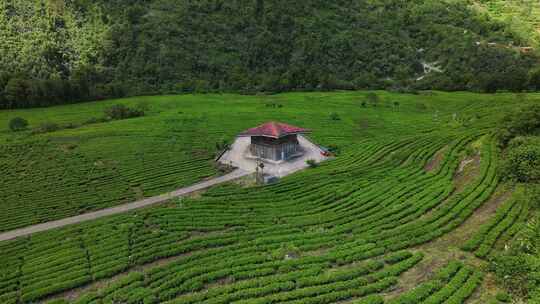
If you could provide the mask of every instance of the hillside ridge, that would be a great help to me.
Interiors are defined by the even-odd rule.
[[[247,93],[304,90],[363,89],[389,89],[408,92],[423,89],[487,91],[536,89],[540,88],[539,60],[536,51],[526,53],[514,48],[492,46],[527,46],[530,39],[505,19],[473,9],[468,0],[444,1],[434,0],[412,1],[391,0],[351,1],[331,1],[310,0],[297,3],[283,0],[242,0],[232,1],[210,0],[180,2],[172,0],[120,1],[10,0],[0,5],[0,39],[6,42],[0,51],[0,108],[22,108],[130,95],[222,91]],[[436,69],[425,67],[436,63]]]

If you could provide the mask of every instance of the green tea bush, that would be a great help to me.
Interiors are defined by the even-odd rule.
[[[384,258],[385,263],[394,264],[401,261],[411,257],[413,254],[409,252],[405,251],[403,251],[399,252],[393,253]]]
[[[10,130],[14,132],[21,131],[26,129],[28,125],[28,121],[20,117],[15,117],[9,121],[9,125],[8,126]]]
[[[511,297],[508,293],[504,292],[500,292],[496,294],[496,299],[500,302],[505,303],[509,303],[511,301]]]
[[[110,119],[117,120],[125,119],[144,116],[145,113],[144,110],[135,108],[131,108],[123,104],[119,104],[106,108],[104,111],[106,117]]]
[[[38,133],[46,133],[58,131],[60,128],[60,127],[57,123],[51,122],[44,122],[39,125],[38,129],[34,130]]]
[[[381,296],[377,295],[371,295],[359,300],[358,300],[352,303],[355,304],[384,304],[384,300]]]

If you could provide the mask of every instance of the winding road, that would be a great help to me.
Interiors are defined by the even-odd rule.
[[[2,233],[0,233],[0,241],[5,241],[33,234],[83,222],[98,219],[104,217],[123,213],[161,203],[176,197],[180,197],[198,191],[223,183],[237,179],[248,175],[252,173],[241,169],[238,169],[228,174],[221,176],[186,187],[161,195],[144,199],[134,202],[96,211],[83,214],[62,219],[34,225]]]

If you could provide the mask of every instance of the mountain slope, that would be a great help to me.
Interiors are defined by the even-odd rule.
[[[520,90],[526,87],[529,69],[538,63],[538,57],[505,46],[523,39],[502,22],[493,19],[471,7],[469,1],[404,1],[400,0],[334,1],[309,0],[297,3],[281,0],[240,0],[232,1],[210,0],[199,1],[147,0],[118,1],[10,0],[0,8],[0,39],[21,42],[1,49],[1,70],[5,72],[0,78],[0,103],[4,108],[41,105],[76,100],[136,94],[190,91],[278,91],[303,89],[392,88],[411,89],[478,90],[494,91],[498,89]],[[496,47],[480,42],[495,42]],[[29,29],[16,24],[32,25]]]

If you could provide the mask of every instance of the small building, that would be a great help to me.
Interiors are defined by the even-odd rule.
[[[303,152],[298,139],[298,135],[308,133],[310,132],[310,130],[278,122],[268,122],[257,127],[246,130],[239,135],[241,137],[250,137],[250,141],[249,152],[252,157],[260,158],[277,162],[282,161],[286,161],[297,156],[301,156]]]
[[[283,177],[293,173],[310,167],[308,161],[319,163],[324,161],[330,158],[329,153],[307,137],[307,133],[311,133],[310,130],[278,122],[269,122],[257,127],[249,129],[237,135],[233,143],[221,154],[216,158],[216,162],[223,165],[236,168],[255,173],[261,173],[264,183],[270,183],[275,182]]]

